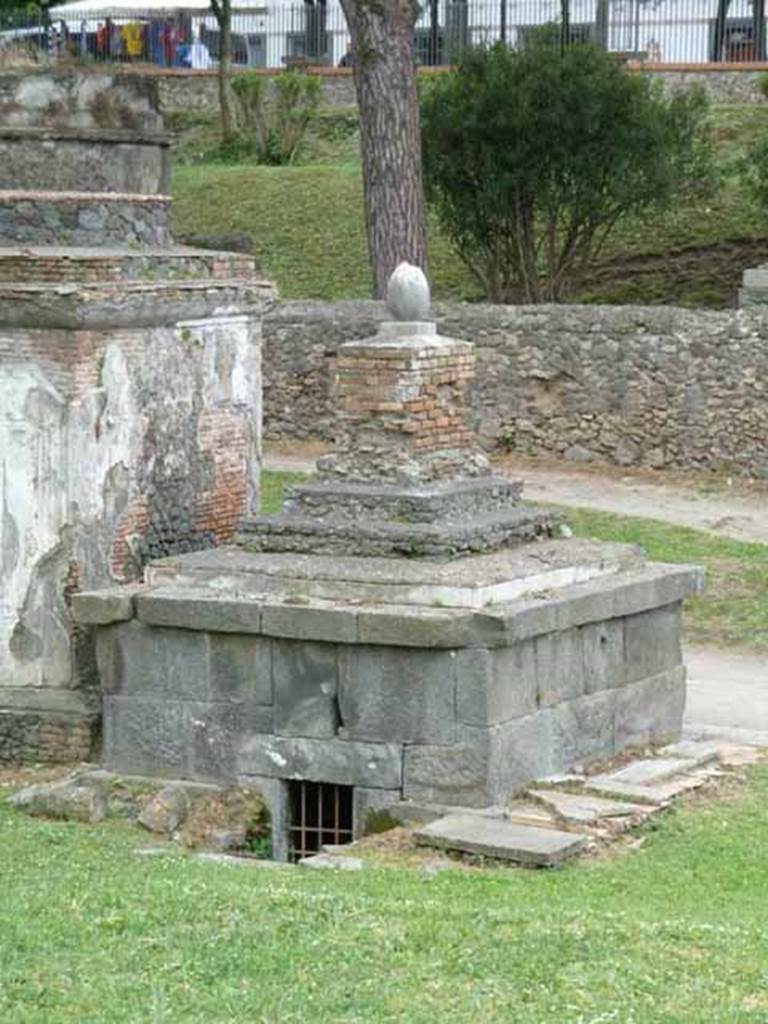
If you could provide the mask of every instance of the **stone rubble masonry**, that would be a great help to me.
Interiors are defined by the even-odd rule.
[[[768,314],[763,306],[721,311],[665,307],[436,305],[439,332],[476,343],[476,374],[469,390],[470,415],[485,448],[501,447],[527,454],[554,454],[569,460],[603,460],[624,465],[702,469],[727,468],[768,476]],[[264,326],[264,389],[265,437],[276,441],[317,436],[331,441],[334,433],[333,364],[344,342],[373,332],[386,315],[382,304],[369,301],[347,302],[285,302],[267,316]]]
[[[729,65],[661,64],[654,67],[646,65],[641,72],[652,80],[660,82],[664,92],[669,93],[696,85],[704,90],[712,104],[758,104],[765,101],[759,82],[766,69],[742,64]],[[140,73],[158,87],[161,110],[165,113],[196,111],[214,116],[218,109],[217,81],[215,72],[146,68]],[[355,106],[356,100],[351,69],[323,68],[311,70],[321,78],[322,105],[331,108],[350,108]],[[421,72],[426,75],[439,73],[425,67]],[[271,78],[276,72],[263,71],[259,73]]]
[[[457,609],[415,606],[385,609],[387,631],[374,641],[367,608],[341,602],[292,603],[283,599],[200,591],[185,584],[169,589],[141,586],[127,597],[121,590],[74,596],[75,618],[96,630],[98,663],[104,702],[104,763],[107,769],[214,782],[304,779],[363,787],[360,803],[378,808],[399,798],[475,807],[501,803],[529,781],[625,750],[678,736],[686,691],[679,635],[681,602],[697,581],[690,569],[650,567],[565,588],[532,604],[527,598],[479,611],[462,611],[463,629],[457,630]],[[389,791],[376,801],[369,791]],[[424,620],[424,631],[413,630],[413,623]]]
[[[170,242],[170,196],[104,192],[57,192],[0,190],[0,243],[4,245],[14,244],[91,246],[127,244],[162,247]]]
[[[163,131],[156,88],[149,82],[113,74],[64,74],[46,69],[29,74],[0,76],[0,244],[136,245],[156,246],[170,243],[170,175],[169,136]]]

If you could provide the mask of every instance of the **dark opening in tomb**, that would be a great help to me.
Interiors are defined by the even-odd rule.
[[[289,855],[291,860],[295,861],[307,855],[318,852],[324,844],[349,844],[353,837],[353,790],[351,786],[293,780],[288,782],[289,812]]]

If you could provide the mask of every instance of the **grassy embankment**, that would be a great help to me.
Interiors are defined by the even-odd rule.
[[[296,165],[282,168],[257,166],[253,163],[223,164],[209,159],[217,135],[212,124],[195,117],[175,121],[178,132],[174,186],[174,220],[177,233],[243,231],[253,237],[256,254],[265,272],[276,281],[284,298],[354,298],[368,295],[369,282],[362,213],[362,195],[354,113],[326,111],[320,119]],[[721,307],[733,305],[743,269],[758,264],[768,257],[768,217],[757,209],[735,173],[735,164],[755,136],[768,131],[768,105],[713,107],[711,121],[724,183],[718,195],[706,201],[682,202],[663,215],[644,222],[628,221],[618,229],[596,268],[569,299],[573,301],[659,303]],[[479,299],[478,287],[451,249],[435,223],[431,230],[430,273],[436,299]]]

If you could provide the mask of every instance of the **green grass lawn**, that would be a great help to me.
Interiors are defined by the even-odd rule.
[[[145,841],[126,825],[85,826],[28,819],[0,803],[0,1020],[8,1024],[372,1024],[379,1022],[474,1024],[761,1024],[768,1020],[768,930],[765,923],[765,893],[768,886],[768,767],[755,767],[735,800],[692,804],[666,813],[645,835],[641,848],[547,872],[498,868],[474,873],[450,870],[427,879],[414,870],[370,868],[356,874],[230,866],[196,862],[179,854],[149,858],[134,853]]]
[[[448,870],[428,877],[411,868],[370,866],[358,874],[202,863],[175,849],[166,856],[139,856],[151,840],[123,822],[89,826],[29,819],[0,801],[0,1015],[1,1024],[479,1024],[764,1024],[768,1021],[768,931],[764,920],[768,881],[768,770],[768,763],[748,770],[746,786],[720,798],[698,796],[638,829],[636,844],[550,872],[488,866],[480,871]],[[688,607],[688,629],[744,637],[768,639],[765,574],[768,546],[740,544],[651,521],[577,511],[569,514],[577,533],[642,543],[654,559],[704,562],[711,570],[713,592]],[[298,474],[264,473],[263,508],[276,510],[285,484],[301,479]],[[755,612],[748,613],[727,590],[732,584],[749,589]]]
[[[684,619],[686,639],[690,642],[738,647],[768,651],[768,545],[725,539],[700,531],[648,519],[622,516],[585,509],[574,509],[561,506],[561,510],[577,536],[640,544],[651,561],[704,565],[707,573],[706,593],[686,602]],[[302,479],[300,475],[264,471],[262,475],[262,503],[265,511],[272,512],[279,510],[284,486]]]
[[[348,112],[325,112],[306,144],[301,164],[283,168],[261,167],[251,162],[226,165],[209,159],[216,130],[192,117],[193,130],[179,131],[174,182],[174,228],[177,233],[241,231],[251,235],[262,269],[275,280],[284,298],[355,298],[369,295],[369,277],[363,221],[362,194],[356,135]],[[742,270],[768,257],[768,217],[756,208],[733,170],[751,140],[768,129],[768,105],[713,107],[711,119],[724,185],[712,199],[679,203],[661,216],[623,222],[593,271],[568,300],[598,302],[642,302],[716,306],[733,305]],[[457,257],[434,221],[430,233],[430,274],[437,299],[480,299],[478,285]]]

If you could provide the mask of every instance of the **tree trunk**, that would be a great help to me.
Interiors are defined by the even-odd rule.
[[[211,0],[211,8],[218,23],[220,44],[219,51],[218,86],[221,121],[221,129],[222,145],[229,145],[237,139],[237,127],[234,103],[230,82],[232,63],[231,0]]]
[[[426,269],[426,217],[422,175],[419,112],[414,59],[414,28],[419,9],[414,0],[341,0],[349,28],[354,59],[354,75],[360,120],[364,199],[369,258],[373,274],[374,297],[383,297],[390,274],[404,260]]]

